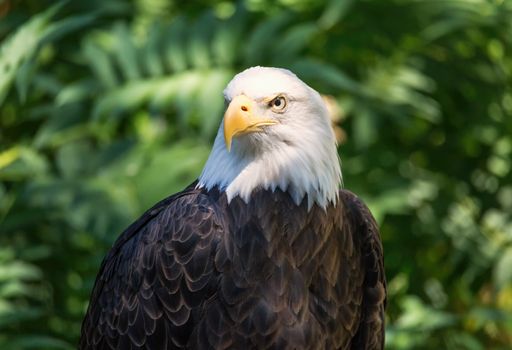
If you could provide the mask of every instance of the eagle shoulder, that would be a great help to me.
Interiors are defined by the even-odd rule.
[[[141,348],[152,349],[185,348],[194,326],[194,311],[216,288],[214,257],[219,238],[223,230],[223,223],[210,197],[191,185],[185,190],[160,202],[144,214],[120,236],[103,262],[95,284],[87,313],[82,326],[80,349],[110,349]]]
[[[352,341],[351,349],[383,349],[385,332],[384,327],[384,315],[386,304],[386,284],[383,255],[383,249],[378,226],[370,211],[363,201],[350,191],[344,190],[340,190],[340,198],[343,203],[343,209],[353,231],[352,233],[357,236],[361,243],[362,262],[364,271],[362,308],[361,313],[361,318],[357,332]]]

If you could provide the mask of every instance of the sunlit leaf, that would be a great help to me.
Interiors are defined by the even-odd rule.
[[[61,2],[49,9],[45,12],[33,17],[30,21],[26,23],[5,41],[1,44],[0,49],[0,76],[0,103],[1,105],[6,96],[12,83],[17,75],[17,70],[23,62],[31,59],[37,50],[39,45],[46,35],[46,30],[50,20],[61,7]],[[29,68],[24,69],[25,73]],[[24,85],[20,81],[19,85]]]

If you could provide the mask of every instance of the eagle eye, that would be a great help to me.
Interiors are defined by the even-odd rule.
[[[284,96],[277,96],[276,98],[272,99],[269,103],[269,107],[275,112],[282,112],[286,106],[287,104],[287,102]]]

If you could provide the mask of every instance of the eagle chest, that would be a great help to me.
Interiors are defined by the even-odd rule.
[[[331,206],[324,210],[315,206],[309,210],[305,201],[298,207],[286,194],[278,192],[274,193],[256,193],[248,204],[235,198],[226,208],[228,227],[218,248],[216,263],[220,273],[219,286],[214,302],[206,306],[206,313],[211,313],[211,317],[226,322],[226,328],[232,330],[229,341],[239,338],[241,342],[245,342],[244,337],[251,338],[251,344],[261,342],[261,346],[271,340],[285,348],[315,348],[314,343],[321,348],[336,348],[342,345],[344,338],[349,339],[353,335],[343,329],[340,317],[340,311],[348,296],[346,283],[362,284],[362,280],[352,277],[346,259],[356,259],[352,237],[343,237],[342,232],[343,219],[338,217],[336,209]]]

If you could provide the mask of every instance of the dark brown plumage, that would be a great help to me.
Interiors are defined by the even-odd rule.
[[[237,196],[228,204],[225,194],[217,190],[196,189],[194,184],[183,191],[162,201],[147,212],[124,232],[103,261],[82,328],[79,349],[382,349],[384,338],[384,312],[386,295],[382,248],[377,226],[365,205],[352,193],[341,189],[337,206],[329,205],[325,210],[315,205],[308,211],[306,197],[298,207],[285,191],[256,190],[247,204]]]

